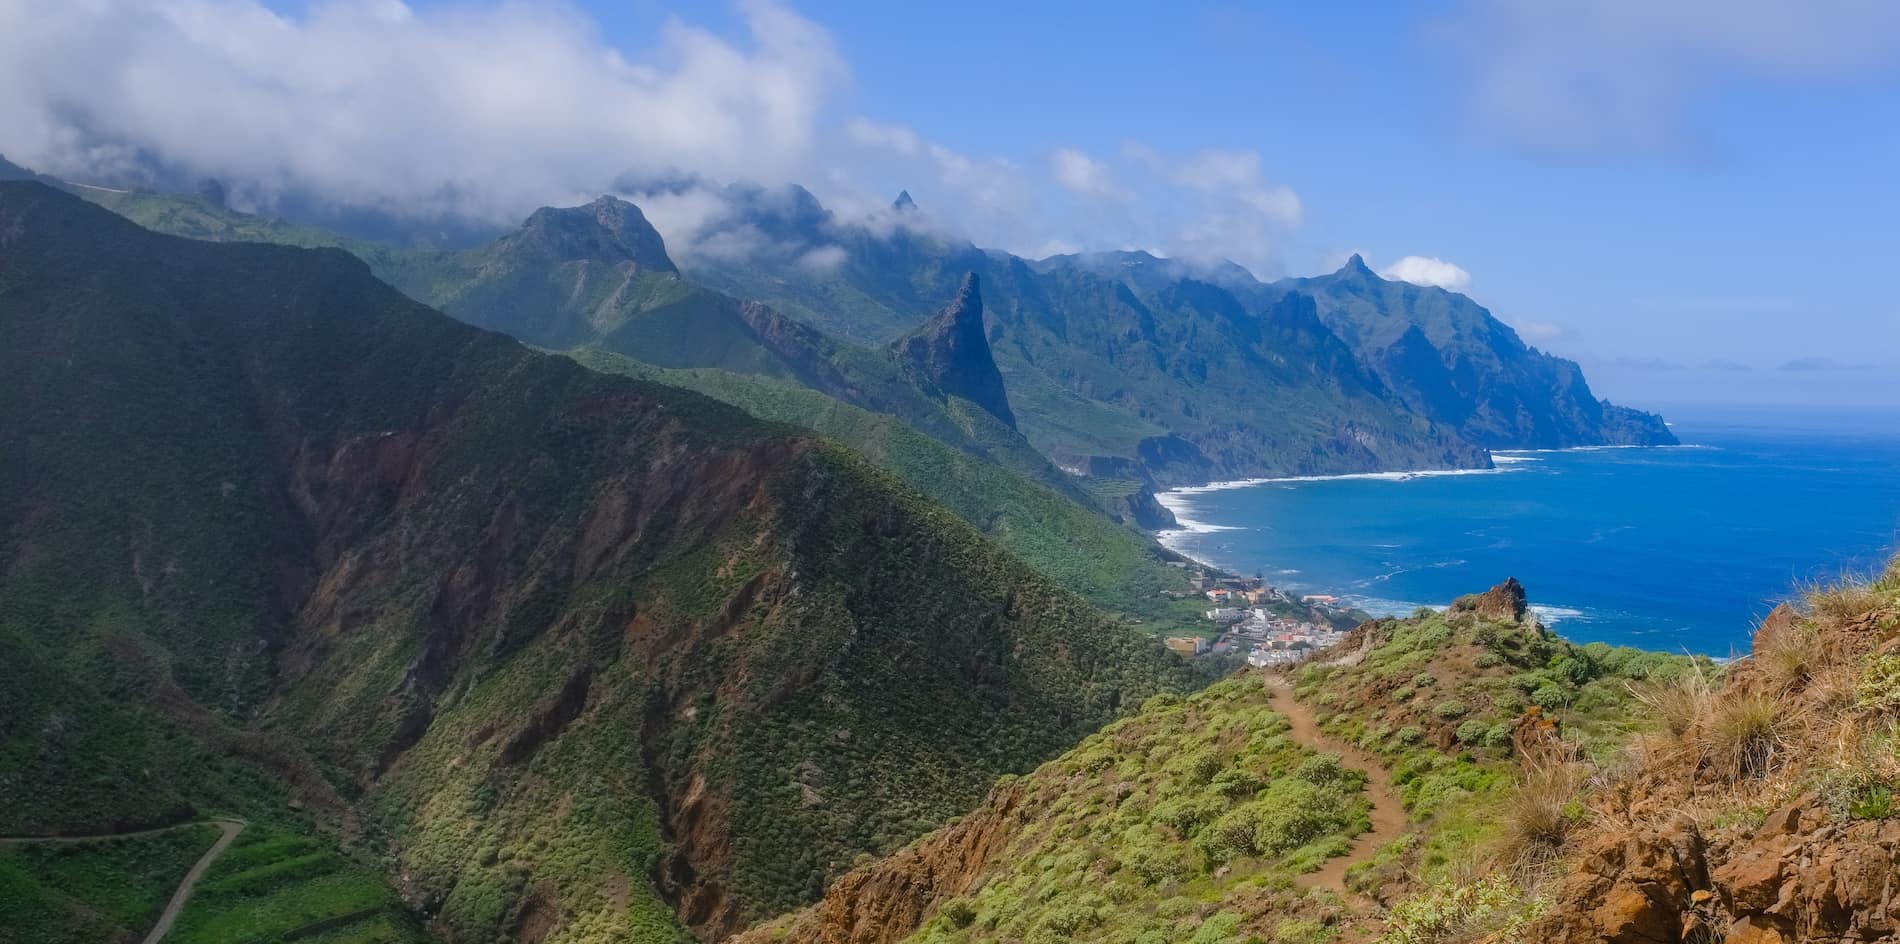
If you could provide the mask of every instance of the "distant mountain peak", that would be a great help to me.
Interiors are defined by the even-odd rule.
[[[959,396],[977,404],[1013,429],[1017,425],[985,332],[979,278],[973,271],[964,276],[951,303],[928,321],[893,344],[891,349],[900,362],[930,387],[943,394]]]
[[[1344,277],[1349,276],[1367,278],[1379,278],[1365,262],[1362,256],[1358,253],[1353,253],[1335,274]]]
[[[512,248],[532,250],[559,261],[597,261],[615,263],[630,262],[644,271],[677,272],[677,268],[667,254],[662,237],[634,204],[610,195],[604,195],[584,206],[564,208],[543,207],[531,215],[520,231],[507,238]]]
[[[892,204],[892,209],[899,212],[917,211],[917,205],[907,190],[901,190]]]

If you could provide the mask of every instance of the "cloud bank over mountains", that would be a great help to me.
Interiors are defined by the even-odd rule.
[[[238,208],[268,210],[289,196],[343,208],[372,208],[417,218],[449,217],[508,225],[539,205],[575,202],[658,179],[803,184],[846,217],[870,217],[887,205],[897,185],[909,188],[938,225],[979,242],[1033,255],[1080,249],[1135,248],[1236,260],[1266,275],[1278,270],[1278,247],[1301,216],[1297,195],[1267,179],[1258,153],[1205,148],[1169,156],[1137,143],[1106,159],[1063,146],[1044,165],[952,151],[901,122],[850,113],[851,71],[826,29],[774,0],[741,0],[742,36],[725,36],[676,18],[661,27],[655,46],[635,54],[616,49],[587,14],[561,3],[476,2],[415,8],[399,0],[318,0],[300,15],[281,15],[257,0],[78,0],[57,4],[0,0],[1,153],[36,169],[79,180],[174,185],[218,177]],[[713,190],[685,194],[671,187],[673,205],[658,214],[688,224],[712,212]]]

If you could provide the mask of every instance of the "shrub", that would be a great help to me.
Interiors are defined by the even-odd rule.
[[[1332,786],[1355,782],[1359,774],[1344,767],[1340,758],[1337,754],[1323,753],[1311,757],[1302,762],[1293,774],[1295,778],[1317,786]]]
[[[940,910],[940,915],[952,928],[959,929],[967,928],[974,922],[977,913],[974,904],[967,899],[958,898],[946,903]]]
[[[1884,654],[1870,658],[1855,688],[1855,699],[1858,706],[1870,710],[1885,712],[1900,708],[1900,655]]]
[[[1213,791],[1230,799],[1238,799],[1250,797],[1265,786],[1264,780],[1251,771],[1236,767],[1223,770],[1210,781],[1209,788]]]
[[[1571,699],[1571,694],[1568,690],[1553,682],[1545,682],[1534,691],[1531,696],[1533,702],[1538,705],[1547,709],[1555,709],[1567,706]]]
[[[1553,679],[1568,683],[1573,686],[1581,685],[1590,680],[1592,673],[1591,665],[1585,660],[1572,655],[1560,655],[1549,662],[1549,671]]]
[[[1274,930],[1274,941],[1278,944],[1328,944],[1337,933],[1337,929],[1309,919],[1288,919],[1279,923]]]
[[[1430,687],[1436,684],[1436,679],[1428,672],[1421,672],[1412,677],[1411,684],[1417,688],[1423,688]]]
[[[1460,724],[1455,733],[1457,740],[1462,743],[1469,744],[1482,744],[1491,726],[1478,719],[1469,719]]]
[[[1450,720],[1462,717],[1468,713],[1468,706],[1462,701],[1455,699],[1439,702],[1433,709],[1434,714],[1441,719]]]
[[[1473,661],[1474,667],[1481,669],[1497,667],[1503,664],[1503,658],[1496,653],[1487,651],[1476,656]]]
[[[1395,700],[1402,701],[1410,700],[1416,692],[1416,688],[1410,685],[1404,685],[1396,689],[1392,692],[1392,696]]]
[[[1241,915],[1229,912],[1221,912],[1207,919],[1189,940],[1189,944],[1238,944],[1245,939],[1237,933],[1241,920]]]
[[[1330,832],[1342,830],[1347,824],[1345,797],[1335,787],[1314,785],[1303,780],[1294,779],[1277,782],[1255,806],[1256,810],[1252,840],[1254,850],[1261,855],[1279,854],[1297,848]]]
[[[1529,923],[1544,914],[1545,904],[1541,899],[1527,897],[1524,892],[1501,875],[1493,875],[1467,885],[1442,884],[1393,908],[1384,933],[1378,940],[1379,944],[1428,944],[1456,940],[1473,940],[1483,937],[1499,940],[1516,940]]]
[[[1216,798],[1197,795],[1171,797],[1156,804],[1149,817],[1152,821],[1166,825],[1176,830],[1181,836],[1186,836],[1218,814],[1222,806]]]
[[[1396,739],[1402,743],[1413,743],[1422,739],[1424,735],[1424,729],[1417,725],[1408,725],[1399,729],[1394,735]]]

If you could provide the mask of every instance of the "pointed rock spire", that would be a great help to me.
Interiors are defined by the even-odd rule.
[[[1337,271],[1336,275],[1343,276],[1355,276],[1367,278],[1377,278],[1376,274],[1368,267],[1360,253],[1353,253],[1341,268]]]
[[[907,190],[900,190],[900,192],[892,204],[892,209],[899,212],[916,211],[918,207]]]
[[[964,276],[952,302],[931,319],[892,345],[892,353],[906,369],[928,387],[945,396],[955,395],[977,404],[1013,429],[1015,420],[985,332],[979,280],[975,272]]]

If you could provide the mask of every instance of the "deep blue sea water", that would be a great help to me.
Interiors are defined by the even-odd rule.
[[[1408,614],[1420,605],[1438,605],[1516,575],[1547,625],[1569,638],[1723,656],[1746,649],[1755,621],[1803,583],[1876,570],[1900,543],[1900,413],[1682,409],[1668,413],[1683,447],[1504,453],[1497,472],[1273,481],[1182,490],[1163,496],[1186,527],[1162,536],[1171,546],[1198,559],[1304,593],[1334,593],[1376,614]]]

